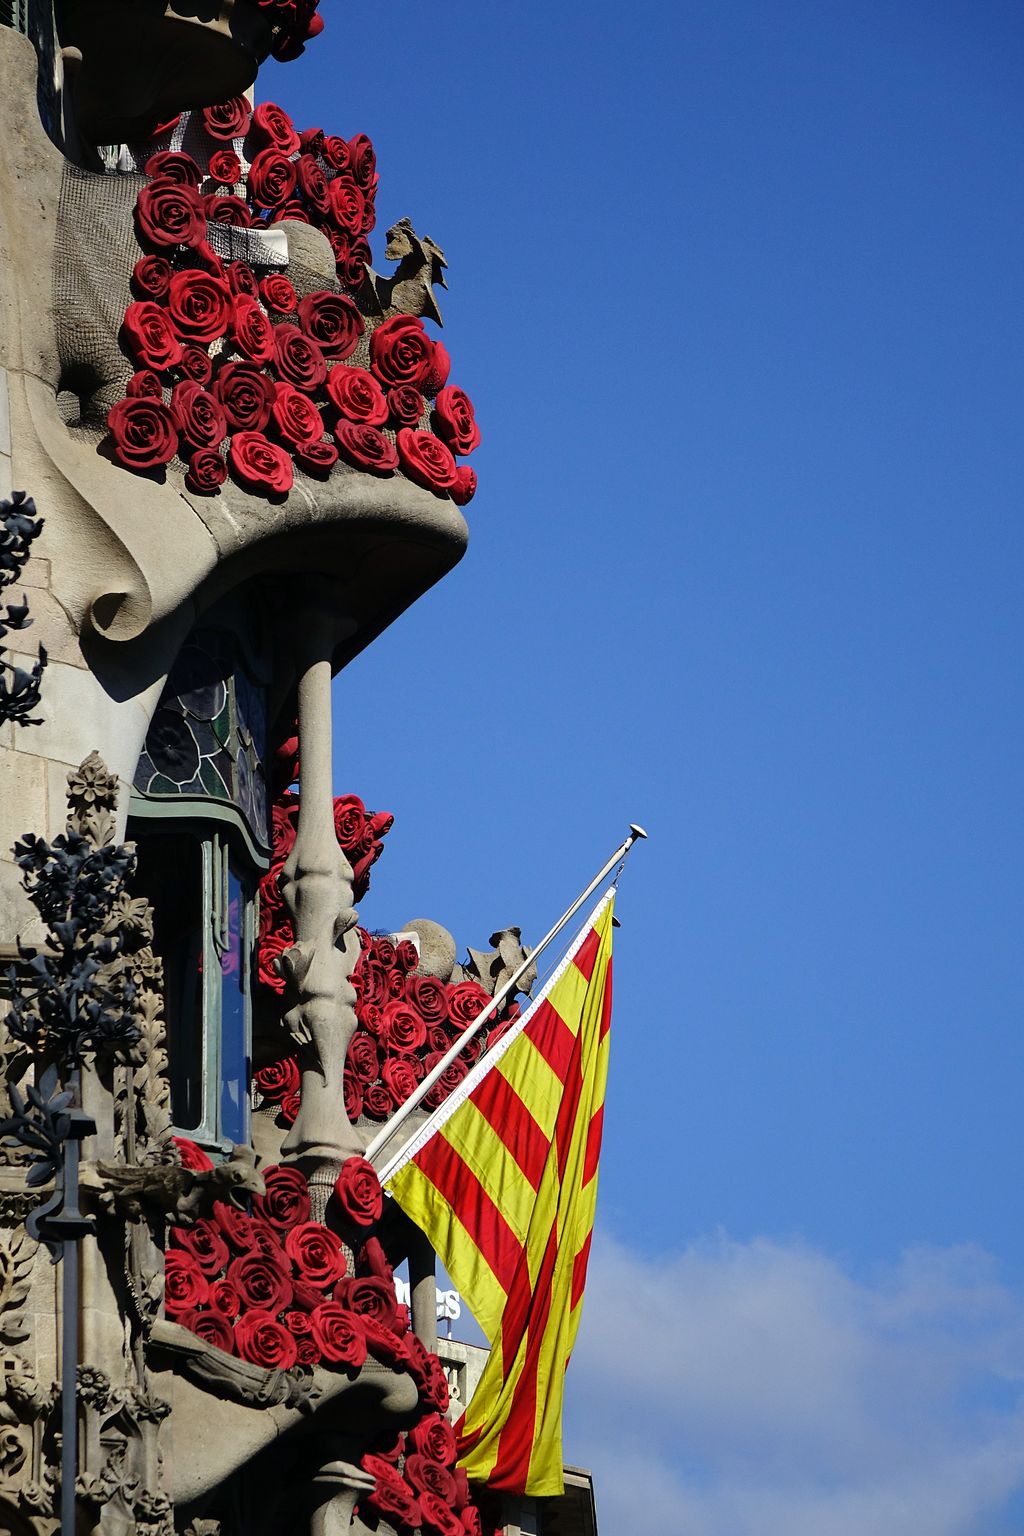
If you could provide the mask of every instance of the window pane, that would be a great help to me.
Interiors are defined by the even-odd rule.
[[[239,1143],[248,1141],[248,1100],[249,1078],[247,1001],[248,990],[246,941],[247,937],[246,911],[250,896],[246,886],[232,866],[228,880],[227,947],[221,956],[221,1092],[220,1131],[222,1136]]]

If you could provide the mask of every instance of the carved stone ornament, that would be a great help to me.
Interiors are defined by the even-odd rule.
[[[180,1325],[164,1319],[158,1319],[153,1324],[149,1339],[150,1348],[170,1353],[176,1367],[200,1386],[218,1395],[250,1407],[263,1408],[280,1405],[295,1408],[312,1409],[321,1391],[314,1381],[311,1371],[300,1368],[290,1371],[263,1368],[226,1353]]]
[[[188,1226],[212,1213],[214,1202],[223,1202],[244,1210],[249,1196],[261,1196],[266,1192],[263,1180],[255,1167],[255,1154],[251,1146],[235,1145],[229,1159],[209,1170],[198,1171],[169,1163],[138,1165],[102,1162],[82,1168],[82,1188],[97,1190],[101,1206],[107,1211],[116,1210],[130,1221],[160,1217],[177,1226]]]

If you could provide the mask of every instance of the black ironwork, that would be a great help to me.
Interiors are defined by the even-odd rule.
[[[47,661],[45,647],[39,645],[38,658],[28,670],[4,659],[2,652],[7,635],[24,631],[32,622],[28,615],[28,605],[23,596],[21,603],[9,603],[0,608],[0,725],[8,720],[24,726],[41,722],[31,714],[40,704],[42,675]],[[43,520],[37,516],[34,501],[22,491],[14,491],[10,500],[0,500],[0,592],[18,580],[30,554],[30,545],[43,528]]]

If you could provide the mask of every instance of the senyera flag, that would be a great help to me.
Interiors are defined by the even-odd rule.
[[[609,1045],[613,888],[602,899],[540,995],[504,1037],[479,1062],[382,1175],[400,1206],[424,1230],[492,1345],[481,1380],[459,1424],[459,1462],[470,1478],[502,1490],[541,1496],[563,1492],[561,1435],[564,1375],[578,1329],[594,1216]]]

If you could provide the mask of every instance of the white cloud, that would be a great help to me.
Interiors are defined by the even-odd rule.
[[[1009,1499],[1024,1488],[1024,1300],[1001,1284],[991,1259],[974,1249],[914,1250],[888,1271],[856,1279],[833,1258],[807,1247],[761,1239],[740,1245],[722,1238],[693,1245],[674,1257],[650,1261],[605,1236],[595,1239],[581,1332],[567,1382],[566,1455],[595,1471],[601,1527],[612,1532],[689,1536],[993,1536]]]

